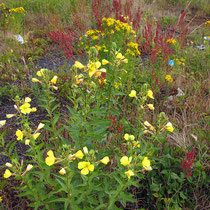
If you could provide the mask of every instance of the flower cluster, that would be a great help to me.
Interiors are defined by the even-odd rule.
[[[184,157],[181,162],[181,167],[184,173],[187,172],[185,176],[185,177],[189,178],[192,174],[192,167],[194,160],[194,149],[192,149],[191,153],[188,149],[186,157],[186,160]]]
[[[136,55],[140,55],[141,54],[138,48],[138,44],[133,42],[130,42],[127,44],[128,48],[126,51],[126,54],[130,54],[134,56]]]
[[[24,15],[25,15],[25,11],[23,7],[19,7],[15,8],[9,9],[9,12],[22,13]]]
[[[169,40],[168,38],[167,43],[171,44],[175,44],[176,42],[176,40],[172,38],[170,39]]]
[[[168,82],[173,82],[173,77],[172,79],[171,75],[166,75],[165,78]]]
[[[75,154],[69,154],[67,158],[68,161],[72,161],[76,159],[83,159],[85,153],[86,159],[86,161],[82,161],[78,163],[78,169],[81,170],[81,174],[84,175],[88,175],[89,173],[94,171],[96,163],[97,164],[98,164],[102,163],[106,165],[108,164],[110,160],[108,156],[106,156],[102,159],[97,162],[94,162],[92,158],[91,160],[91,155],[89,155],[88,148],[83,146],[83,152],[82,151],[82,150],[78,150]],[[46,165],[51,166],[57,163],[60,163],[65,160],[61,160],[60,158],[56,158],[52,150],[50,150],[47,152],[47,156],[45,160]],[[66,170],[65,168],[61,168],[59,172],[61,175],[65,175],[66,174]],[[84,155],[83,153],[84,152]]]

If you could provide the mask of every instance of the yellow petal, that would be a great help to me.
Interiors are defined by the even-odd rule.
[[[86,175],[89,173],[89,169],[88,168],[84,168],[81,170],[81,174]]]

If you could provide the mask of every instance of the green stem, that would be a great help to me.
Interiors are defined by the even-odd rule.
[[[110,209],[116,200],[117,198],[120,194],[127,186],[127,182],[125,182],[125,185],[124,183],[115,195],[113,199],[111,199],[111,202],[110,200],[108,204],[107,207],[108,205],[108,210],[110,210]]]

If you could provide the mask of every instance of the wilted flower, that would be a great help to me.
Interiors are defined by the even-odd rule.
[[[63,168],[58,172],[62,175],[65,175],[66,174],[66,170]]]

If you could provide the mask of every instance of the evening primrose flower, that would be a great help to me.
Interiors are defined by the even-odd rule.
[[[28,103],[31,102],[31,98],[27,97],[26,97],[24,101],[26,102],[24,103]]]
[[[49,150],[47,153],[48,157],[45,159],[45,163],[49,166],[53,165],[54,164],[56,159],[52,150]]]
[[[109,61],[105,59],[102,60],[102,65],[105,65],[109,63]]]
[[[106,156],[101,160],[100,161],[100,162],[106,165],[107,165],[110,160],[108,156]]]
[[[18,114],[8,114],[7,113],[6,118],[11,118],[17,115]]]
[[[150,110],[154,110],[154,105],[152,104],[148,104],[146,105]]]
[[[128,95],[131,97],[138,97],[136,95],[136,91],[135,90],[131,90],[131,93]]]
[[[81,63],[77,61],[76,60],[74,66],[75,64],[76,68],[83,69],[86,67]]]
[[[82,159],[84,156],[84,155],[80,149],[79,151],[77,151],[74,155],[75,159],[76,158]]]
[[[153,99],[154,99],[152,90],[148,90],[147,95],[147,97],[149,97]]]
[[[28,164],[26,170],[26,172],[30,171],[33,167],[33,165],[32,164]]]
[[[129,140],[129,137],[130,135],[126,133],[124,136],[124,138],[125,140]]]
[[[21,113],[25,114],[29,114],[31,111],[30,105],[31,106],[28,102],[25,102],[24,104],[20,106],[20,109]]]
[[[23,138],[23,132],[22,131],[18,129],[16,132],[17,140],[22,140]]]
[[[5,178],[9,178],[12,174],[9,169],[6,169],[4,174],[3,177]]]
[[[82,161],[84,162],[79,162],[78,165],[78,169],[82,170],[81,171],[81,174],[85,175],[90,174],[88,173],[94,171],[94,165],[89,162]]]
[[[0,129],[4,124],[5,126],[6,121],[7,120],[1,120],[0,123]]]
[[[36,112],[37,111],[36,107],[32,107],[34,108],[31,108],[31,112]]]
[[[123,156],[120,160],[121,164],[124,166],[125,166],[129,165],[132,160],[132,157],[127,158],[129,157],[126,156]]]
[[[126,171],[125,173],[128,177],[129,180],[131,176],[134,176],[134,172],[131,170]]]
[[[171,122],[168,122],[165,127],[167,131],[168,129],[169,132],[173,132],[174,131],[174,127],[172,126]]]
[[[142,160],[142,165],[145,170],[148,170],[146,171],[152,170],[152,169],[150,165],[150,160],[147,158],[149,157],[145,157],[143,161]]]
[[[63,168],[58,172],[62,175],[65,175],[66,174],[66,170]]]
[[[0,195],[0,204],[3,200],[1,196]]]
[[[58,77],[56,76],[54,76],[50,82],[54,84],[56,84]]]

